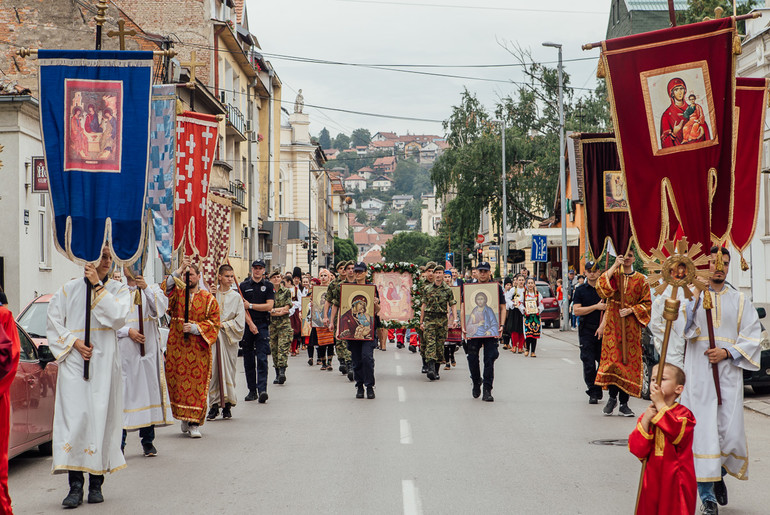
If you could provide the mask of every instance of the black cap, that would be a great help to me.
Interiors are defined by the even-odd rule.
[[[491,269],[489,262],[482,262],[477,265],[477,270],[483,270],[490,271]]]
[[[587,271],[594,271],[598,269],[597,264],[597,263],[592,260],[588,260],[585,264],[585,267]]]
[[[266,265],[264,261],[260,259],[253,261],[251,265],[252,268],[257,267],[267,268],[266,267]]]
[[[357,272],[366,271],[367,267],[365,263],[361,262],[354,264],[354,271]]]

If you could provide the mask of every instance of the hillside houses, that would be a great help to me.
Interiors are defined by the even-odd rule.
[[[352,175],[344,180],[344,186],[346,190],[351,191],[357,190],[361,192],[367,189],[367,181],[365,178],[358,175]]]
[[[373,165],[374,170],[382,174],[392,174],[395,170],[397,161],[395,156],[388,156],[382,157],[376,159]]]
[[[388,191],[392,189],[393,185],[393,180],[385,176],[380,176],[372,182],[372,188],[379,191]]]

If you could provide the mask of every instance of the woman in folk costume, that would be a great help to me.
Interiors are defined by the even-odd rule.
[[[301,283],[302,277],[302,273],[300,267],[295,267],[291,276],[286,275],[289,280],[287,287],[291,291],[292,299],[292,308],[290,312],[291,323],[293,332],[293,337],[291,345],[291,355],[295,356],[299,354],[299,348],[303,346],[301,331],[302,324],[301,319],[301,300],[303,295]]]
[[[511,292],[513,288],[513,280],[509,277],[505,277],[504,282],[504,293],[506,304],[506,311],[508,311],[506,319],[506,323],[503,329],[502,339],[503,343],[503,349],[508,351],[511,347],[511,330],[510,312],[512,304],[509,301],[509,292]]]
[[[228,264],[224,264],[219,267],[217,278],[216,300],[220,310],[220,327],[216,343],[212,348],[212,374],[208,394],[209,412],[207,416],[207,420],[215,420],[221,407],[224,420],[232,418],[231,409],[237,404],[236,385],[236,366],[238,354],[238,345],[243,336],[246,324],[246,314],[243,299],[238,290],[233,288],[235,277],[233,268]],[[220,382],[223,388],[225,392],[220,392]]]
[[[165,314],[168,304],[167,298],[157,284],[148,285],[142,275],[135,275],[135,271],[130,267],[125,267],[126,277],[132,300],[131,307],[125,326],[117,331],[123,377],[123,437],[121,449],[125,449],[127,432],[139,430],[144,456],[151,457],[157,454],[154,444],[156,426],[165,426],[171,423],[168,413],[168,402],[166,396],[166,383],[158,319]],[[140,326],[140,305],[141,306],[142,322]]]
[[[620,415],[630,417],[635,416],[627,405],[629,396],[640,397],[642,382],[642,330],[650,322],[651,306],[651,295],[645,276],[633,269],[634,255],[630,247],[625,256],[618,256],[614,264],[598,278],[596,289],[598,294],[607,301],[607,307],[599,331],[602,336],[602,345],[601,358],[595,381],[596,385],[607,388],[610,397],[603,410],[604,415],[611,416],[620,397]],[[622,340],[625,334],[625,345]]]
[[[511,341],[511,351],[514,353],[524,353],[525,340],[524,321],[524,316],[522,311],[522,307],[525,294],[525,279],[522,274],[518,274],[514,277],[512,287],[506,294],[506,307],[508,311],[508,315],[506,319],[506,325],[510,333]]]
[[[535,353],[537,342],[541,335],[541,320],[540,315],[544,309],[543,300],[537,289],[534,278],[531,277],[526,280],[526,288],[519,308],[523,318],[524,333],[525,339],[525,349],[524,353],[525,357],[530,356],[534,358],[537,357]]]
[[[333,369],[332,362],[334,354],[334,336],[331,330],[324,326],[322,327],[314,327],[311,334],[315,334],[315,339],[318,351],[318,357],[321,361],[321,370],[332,371]],[[327,269],[322,269],[319,274],[318,286],[328,286],[332,278],[331,274]],[[320,303],[322,310],[325,305],[325,301]],[[331,307],[325,316],[330,317]],[[320,318],[323,319],[325,315],[319,314]]]

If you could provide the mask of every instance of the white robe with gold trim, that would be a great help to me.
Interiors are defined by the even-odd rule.
[[[709,341],[705,311],[702,307],[702,297],[698,301],[694,316],[694,322],[684,333],[688,340],[685,357],[686,384],[680,402],[692,411],[696,420],[693,447],[696,477],[699,482],[713,482],[721,480],[721,466],[738,479],[748,479],[748,452],[744,424],[743,388],[743,370],[759,370],[761,348],[760,343],[761,328],[756,310],[743,293],[725,285],[719,293],[711,291],[714,307],[712,311],[716,346],[735,352],[736,358],[719,361],[718,367],[722,404],[718,406],[711,365],[704,354],[709,347]]]
[[[168,307],[168,299],[157,284],[150,284],[142,293],[145,345],[145,355],[141,356],[141,347],[128,336],[129,329],[139,329],[138,316],[138,306],[132,301],[126,325],[117,332],[121,359],[123,384],[123,428],[129,431],[152,425],[161,426],[169,425],[171,421],[164,369],[164,360],[160,348],[160,338],[158,318],[164,314]],[[131,291],[131,299],[135,301],[136,288],[128,287]]]
[[[94,349],[90,361],[90,380],[83,379],[84,359],[73,346],[76,339],[84,339],[86,299],[86,285],[82,277],[66,283],[51,298],[48,309],[47,337],[49,345],[59,364],[53,428],[53,473],[63,473],[69,470],[82,471],[98,475],[122,469],[126,466],[121,447],[123,420],[122,378],[116,331],[124,326],[130,307],[130,294],[127,286],[113,280],[108,280],[98,296],[92,292],[91,327],[90,342]]]
[[[219,387],[219,370],[217,366],[217,355],[219,348],[222,352],[221,366],[223,370],[223,378],[225,402],[235,407],[237,396],[235,388],[236,382],[236,368],[238,349],[238,345],[244,334],[245,322],[245,310],[242,297],[235,289],[224,293],[216,289],[216,299],[220,309],[220,316],[221,324],[216,345],[212,346],[212,374],[209,386],[208,402],[210,406],[217,403],[222,409]]]
[[[684,333],[687,321],[687,307],[688,301],[681,288],[678,287],[677,298],[680,302],[680,307],[678,317],[672,324],[667,351],[666,362],[675,365],[684,370],[684,364],[685,344]],[[671,297],[672,286],[668,286],[661,295],[656,295],[652,303],[650,324],[648,326],[653,337],[653,342],[656,350],[659,354],[662,349],[662,344],[664,336],[666,321],[663,316],[665,301]]]

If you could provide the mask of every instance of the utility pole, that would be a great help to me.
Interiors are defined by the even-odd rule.
[[[564,155],[564,119],[563,94],[562,45],[558,43],[548,42],[544,42],[542,46],[558,48],[558,100],[560,132],[559,160],[560,166],[560,208],[562,236],[561,248],[562,274],[562,285],[563,291],[567,291],[568,275],[566,215],[566,175]],[[569,331],[568,302],[562,302],[562,320],[560,326],[561,331]]]

